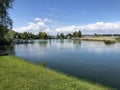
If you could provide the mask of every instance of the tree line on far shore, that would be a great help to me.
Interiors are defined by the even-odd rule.
[[[33,39],[67,39],[76,38],[80,38],[81,36],[81,31],[74,31],[76,32],[65,34],[63,33],[57,34],[57,36],[48,35],[46,32],[39,32],[38,34],[34,34],[30,32],[19,33],[15,33],[14,35],[14,39],[26,39],[24,40]]]

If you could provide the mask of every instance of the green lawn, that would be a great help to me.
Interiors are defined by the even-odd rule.
[[[0,90],[109,90],[111,89],[102,86],[85,81],[81,80],[71,77],[68,76],[48,69],[43,67],[32,64],[20,58],[12,56],[0,56]]]

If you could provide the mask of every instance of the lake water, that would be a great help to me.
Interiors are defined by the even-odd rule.
[[[33,63],[38,64],[41,62],[43,62],[47,64],[47,67],[67,74],[73,76],[87,80],[94,81],[92,82],[102,83],[102,84],[111,86],[119,89],[120,90],[120,43],[110,44],[112,45],[107,45],[103,42],[92,41],[88,41],[70,40],[37,40],[32,44],[16,44],[14,49],[15,55],[23,58],[28,60]]]

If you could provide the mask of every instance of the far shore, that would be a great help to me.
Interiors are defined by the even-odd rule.
[[[113,43],[117,42],[116,38],[114,37],[108,37],[102,36],[96,37],[98,36],[94,36],[90,37],[84,37],[80,38],[80,40],[93,41],[107,41]]]

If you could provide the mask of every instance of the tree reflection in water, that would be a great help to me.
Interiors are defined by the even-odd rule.
[[[14,48],[14,46],[0,46],[0,55],[15,55]]]

